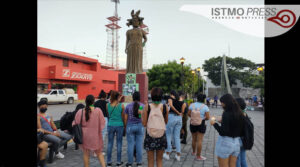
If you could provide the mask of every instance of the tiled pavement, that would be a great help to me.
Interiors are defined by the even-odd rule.
[[[202,155],[208,158],[204,161],[195,161],[194,156],[191,155],[192,150],[191,145],[191,135],[190,131],[188,134],[187,145],[181,144],[181,161],[177,162],[175,159],[175,152],[171,153],[170,160],[163,160],[163,167],[177,167],[181,166],[194,167],[219,167],[218,163],[217,158],[214,152],[216,142],[218,135],[217,131],[206,121],[207,129],[203,140],[202,151]],[[248,115],[253,119],[251,119],[255,127],[255,132],[254,145],[252,150],[246,152],[247,156],[247,162],[249,167],[264,167],[264,111],[248,111]],[[47,167],[83,167],[83,155],[81,150],[74,150],[75,146],[73,142],[68,144],[68,149],[64,150],[61,148],[61,152],[65,155],[65,159],[60,159],[54,158],[54,162],[51,164],[47,164]],[[126,137],[123,137],[122,161],[126,164],[127,160],[127,146]],[[94,157],[90,157],[90,167],[100,166],[98,159]],[[210,108],[211,115],[221,115],[223,111],[219,108]],[[143,150],[143,166],[147,166],[147,155],[145,150]],[[116,162],[116,146],[114,146],[112,160],[114,162]],[[105,142],[107,143],[107,138]],[[106,162],[106,155],[105,160]]]

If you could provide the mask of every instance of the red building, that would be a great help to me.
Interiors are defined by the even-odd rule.
[[[118,90],[118,73],[125,73],[125,70],[117,71],[109,67],[100,64],[98,60],[77,55],[60,51],[39,47],[37,49],[37,80],[38,92],[42,92],[43,90],[50,89],[73,88],[78,95],[78,99],[84,99],[88,94],[92,94],[97,98],[102,88],[105,92],[109,92],[109,90]]]

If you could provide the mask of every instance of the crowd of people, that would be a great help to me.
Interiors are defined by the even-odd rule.
[[[210,120],[210,124],[216,129],[219,134],[215,149],[220,167],[247,167],[245,156],[245,150],[241,138],[244,133],[244,121],[246,104],[242,98],[235,99],[232,95],[228,94],[223,95],[220,99],[221,105],[224,110],[222,116],[216,118],[210,115],[209,107],[206,105],[207,99],[205,95],[200,93],[196,95],[196,101],[189,104],[186,101],[186,95],[181,91],[172,90],[166,100],[161,88],[156,87],[151,89],[151,103],[146,102],[141,102],[140,93],[135,91],[132,95],[132,102],[125,106],[121,101],[123,96],[118,92],[113,90],[106,94],[102,89],[96,102],[94,95],[88,95],[85,100],[85,104],[78,104],[73,114],[71,127],[67,130],[63,131],[57,129],[53,121],[52,116],[46,113],[47,107],[47,101],[41,101],[38,103],[39,109],[39,113],[37,117],[38,134],[43,133],[43,137],[38,141],[39,159],[39,166],[45,167],[45,160],[49,143],[53,144],[55,154],[57,158],[64,158],[64,155],[58,151],[63,139],[67,141],[73,138],[72,127],[77,124],[81,124],[83,141],[79,146],[83,152],[83,161],[85,167],[89,167],[89,160],[90,156],[94,156],[98,158],[101,166],[110,166],[114,163],[118,166],[123,166],[122,153],[123,137],[126,136],[127,142],[127,155],[128,161],[124,166],[131,167],[135,161],[138,167],[142,167],[142,152],[144,148],[147,152],[148,166],[153,167],[155,163],[157,167],[163,166],[163,159],[170,160],[170,155],[173,149],[177,150],[175,156],[176,161],[180,161],[181,157],[181,144],[187,144],[187,125],[189,117],[190,119],[190,130],[192,137],[192,154],[196,160],[203,161],[207,159],[201,153],[203,140],[206,130],[206,121]],[[117,162],[112,162],[112,152],[116,136],[117,156]],[[218,97],[214,96],[214,104],[217,106]],[[108,140],[105,144],[106,134]],[[106,160],[103,156],[107,154]],[[106,144],[106,150],[103,149]]]

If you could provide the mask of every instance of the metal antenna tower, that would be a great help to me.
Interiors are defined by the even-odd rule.
[[[115,7],[114,16],[109,17],[107,18],[110,22],[110,24],[104,25],[108,28],[106,29],[107,35],[107,42],[106,59],[106,63],[107,65],[111,65],[114,68],[119,69],[119,57],[118,53],[119,49],[119,40],[118,29],[122,28],[118,25],[118,21],[120,20],[120,17],[118,17],[117,6],[118,3],[120,3],[119,0],[112,0],[110,1],[115,3]]]

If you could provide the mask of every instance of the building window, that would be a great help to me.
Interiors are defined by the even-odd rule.
[[[69,66],[69,62],[68,59],[63,59],[63,65],[64,67],[68,67]]]
[[[77,64],[78,62],[78,60],[72,60],[74,61],[72,62]]]

